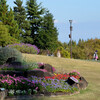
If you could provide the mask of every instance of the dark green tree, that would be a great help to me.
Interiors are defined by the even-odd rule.
[[[33,44],[35,40],[35,37],[36,39],[40,26],[41,28],[42,17],[44,13],[44,11],[45,9],[41,7],[41,3],[39,4],[37,4],[36,0],[28,0],[26,4],[27,4],[26,8],[27,12],[27,19],[28,19],[30,23],[31,35],[30,37],[33,39]]]
[[[53,15],[47,11],[47,12],[44,16],[44,17],[41,28],[39,31],[39,35],[38,33],[37,37],[35,41],[35,43],[39,48],[44,49],[48,49],[52,51],[54,51],[58,46],[58,33],[57,29],[54,25],[54,22]]]
[[[30,37],[31,33],[30,35],[31,31],[30,30],[30,25],[28,21],[27,20],[26,12],[24,7],[22,6],[23,2],[22,0],[16,0],[13,2],[17,5],[14,7],[14,13],[15,19],[17,22],[19,26],[20,34],[20,40],[23,42],[25,42],[29,43],[27,42],[31,43],[32,41],[32,39]]]

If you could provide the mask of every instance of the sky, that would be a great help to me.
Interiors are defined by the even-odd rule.
[[[53,14],[55,26],[58,30],[59,35],[58,36],[58,40],[62,42],[62,43],[64,42],[68,43],[70,40],[69,36],[70,32],[70,25],[69,20],[72,20],[72,25],[73,29],[72,34],[72,40],[76,41],[77,42],[78,42],[80,38],[81,39],[85,40],[93,38],[92,39],[98,38],[99,40],[100,38],[100,0],[37,0],[37,4],[42,3],[41,6],[47,9]],[[16,0],[7,0],[7,5],[8,3],[9,7],[13,8],[13,6],[15,6],[13,2],[14,1]],[[28,0],[23,0],[23,6],[26,6],[26,1]]]

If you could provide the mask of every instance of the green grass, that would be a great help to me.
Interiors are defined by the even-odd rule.
[[[54,57],[45,56],[39,55],[23,54],[23,58],[24,57],[26,61],[31,62],[41,62],[50,64],[54,67],[56,68],[57,72],[64,73],[65,73],[69,72],[73,70],[78,70],[76,71],[80,72],[81,76],[85,77],[85,78],[88,82],[89,84],[86,90],[81,90],[79,94],[75,94],[70,96],[68,95],[63,96],[49,97],[50,98],[46,97],[40,97],[37,99],[36,100],[100,100],[100,62],[92,61],[79,60],[73,59],[60,58]],[[35,100],[35,99],[36,98],[32,99],[33,100]]]

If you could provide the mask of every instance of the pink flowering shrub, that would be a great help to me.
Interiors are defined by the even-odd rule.
[[[6,75],[5,76],[1,74],[0,77],[0,87],[10,90],[10,89],[19,90],[25,90],[32,89],[30,90],[36,89],[40,90],[40,89],[42,85],[39,85],[42,83],[38,82],[35,82],[33,79],[32,81],[27,78],[20,76],[18,77]]]

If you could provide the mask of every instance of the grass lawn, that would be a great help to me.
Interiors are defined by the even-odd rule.
[[[100,62],[90,61],[81,60],[71,59],[62,58],[52,57],[39,55],[27,54],[23,54],[23,56],[25,59],[26,60],[30,62],[30,61],[37,62],[41,62],[50,64],[54,67],[56,68],[57,72],[65,73],[69,72],[73,70],[78,70],[76,71],[80,72],[81,76],[85,77],[85,78],[88,82],[89,84],[86,90],[82,90],[81,89],[80,94],[70,95],[72,96],[67,95],[63,96],[49,97],[44,97],[34,98],[31,100],[100,100]]]

